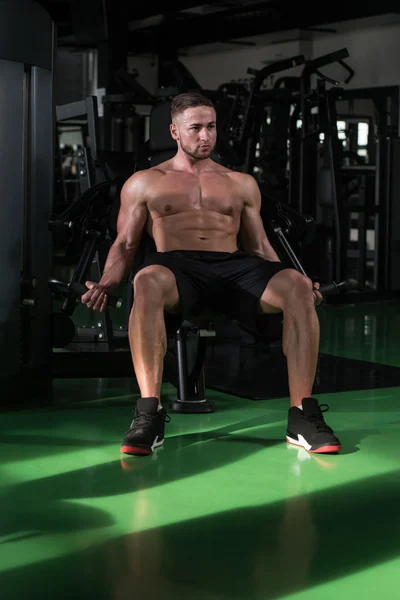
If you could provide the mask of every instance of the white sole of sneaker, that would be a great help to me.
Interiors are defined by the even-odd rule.
[[[310,450],[312,446],[307,442],[303,436],[299,435],[297,440],[293,439],[288,436],[286,436],[286,441],[289,443],[305,448],[306,450]]]
[[[341,446],[329,446],[329,445],[318,448],[312,450],[312,446],[306,441],[304,437],[299,434],[298,440],[293,439],[286,435],[286,441],[291,444],[305,448],[308,451],[312,453],[336,453],[341,450]]]
[[[156,436],[156,437],[151,448],[152,448],[153,451],[155,447],[156,448],[162,446],[164,443],[164,439],[158,441],[158,436]]]

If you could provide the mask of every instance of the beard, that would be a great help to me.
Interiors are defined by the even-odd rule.
[[[207,159],[209,158],[214,150],[215,146],[215,144],[211,146],[208,150],[202,150],[198,149],[194,150],[189,150],[181,141],[181,149],[188,155],[193,158],[198,160]]]

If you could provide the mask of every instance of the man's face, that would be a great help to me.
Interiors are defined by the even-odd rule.
[[[216,115],[213,108],[206,106],[199,106],[201,107],[189,108],[175,117],[174,122],[170,127],[172,136],[177,142],[183,151],[191,157],[199,160],[209,158],[215,147],[216,141]]]

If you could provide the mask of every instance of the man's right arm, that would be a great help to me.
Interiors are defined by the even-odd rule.
[[[121,201],[117,224],[117,236],[109,252],[101,279],[99,283],[109,289],[114,289],[123,281],[132,268],[134,260],[148,216],[148,212],[140,179],[132,178],[126,182],[121,191]]]
[[[107,306],[107,293],[112,293],[126,277],[132,268],[136,252],[138,248],[147,219],[148,213],[145,197],[145,184],[143,172],[139,172],[126,181],[121,191],[120,206],[117,223],[117,236],[109,251],[101,279],[98,283],[86,282],[89,291],[82,296],[81,301],[89,308],[102,312]]]

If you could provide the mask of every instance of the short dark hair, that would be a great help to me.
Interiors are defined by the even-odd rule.
[[[185,93],[181,93],[172,98],[171,105],[171,117],[172,119],[178,114],[184,111],[189,108],[192,108],[200,106],[207,106],[213,108],[215,111],[215,106],[211,100],[200,92],[187,92]]]

